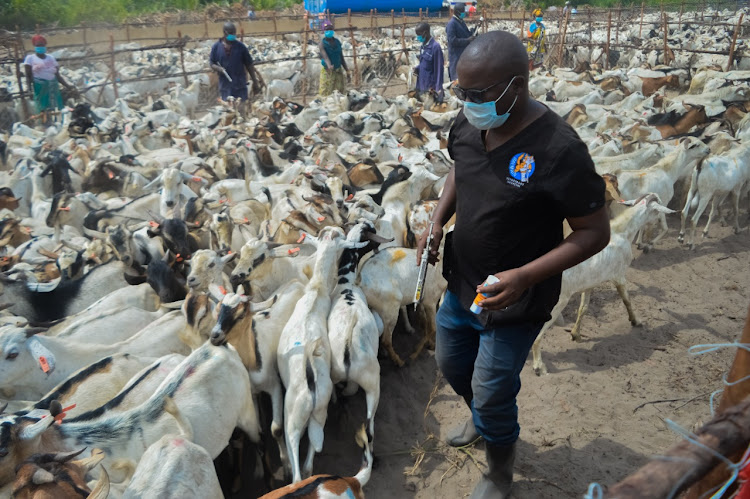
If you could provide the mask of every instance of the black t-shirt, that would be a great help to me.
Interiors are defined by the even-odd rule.
[[[590,215],[604,205],[604,181],[596,172],[587,148],[572,127],[550,109],[508,142],[486,153],[481,132],[469,124],[461,111],[449,135],[448,151],[455,163],[456,205],[456,222],[452,238],[446,240],[444,271],[449,290],[457,295],[463,307],[468,310],[476,294],[476,287],[484,281],[487,275],[523,266],[557,247],[563,240],[562,223],[565,218]],[[485,327],[523,323],[543,323],[550,319],[550,313],[560,297],[561,274],[531,287],[517,302],[503,311],[491,312],[483,311],[479,318]]]

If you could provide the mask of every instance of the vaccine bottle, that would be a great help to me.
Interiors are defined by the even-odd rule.
[[[482,311],[481,301],[485,298],[489,297],[494,295],[494,293],[478,293],[475,298],[470,308],[470,311],[475,314],[480,314]],[[491,285],[499,282],[499,279],[493,275],[488,275],[486,279],[483,284],[483,286]]]

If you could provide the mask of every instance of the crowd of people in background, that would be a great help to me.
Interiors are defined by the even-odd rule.
[[[237,38],[235,25],[228,21],[223,28],[223,36],[213,45],[208,64],[217,74],[220,97],[225,100],[230,97],[244,101],[261,92],[262,80],[253,64],[253,60],[246,45]],[[62,108],[63,100],[60,86],[72,93],[76,90],[60,76],[58,63],[52,55],[46,54],[46,38],[37,34],[32,40],[35,51],[24,60],[28,87],[33,89],[36,109],[39,113]],[[417,66],[412,70],[417,80],[414,89],[419,97],[429,94],[439,103],[444,97],[444,70],[445,61],[443,48],[431,34],[430,24],[422,21],[416,28],[416,40],[420,45]],[[321,67],[319,95],[328,96],[335,91],[344,92],[351,78],[342,49],[342,43],[335,35],[333,21],[326,19],[320,24],[320,41],[318,45]],[[456,64],[467,46],[477,37],[478,23],[471,27],[467,26],[467,18],[471,21],[478,11],[475,2],[457,2],[452,5],[452,14],[446,26],[448,58],[448,76],[452,86],[457,83]],[[525,37],[530,68],[540,65],[546,53],[546,30],[541,9],[535,9]],[[563,16],[577,13],[570,1],[566,1],[563,10]],[[248,9],[247,18],[257,19],[251,2],[244,2],[243,6]],[[247,92],[249,79],[252,83],[251,92]]]

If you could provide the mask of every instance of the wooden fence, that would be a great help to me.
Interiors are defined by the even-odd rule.
[[[105,86],[111,86],[116,97],[120,86],[132,82],[181,77],[187,85],[189,76],[202,73],[210,73],[208,69],[190,72],[185,71],[184,52],[189,45],[217,39],[223,22],[232,21],[238,24],[240,39],[263,37],[281,40],[286,36],[299,37],[302,42],[302,56],[255,61],[257,65],[270,64],[290,60],[301,60],[305,71],[309,60],[318,58],[307,49],[317,35],[310,28],[312,18],[307,15],[279,15],[272,13],[264,19],[251,21],[246,18],[204,18],[203,23],[171,24],[167,17],[161,25],[154,23],[128,23],[120,25],[82,25],[71,28],[37,28],[36,32],[49,37],[48,51],[59,48],[80,49],[84,55],[59,59],[62,64],[86,63],[95,60],[106,60],[110,70],[105,81],[87,86],[85,90],[100,87],[99,98]],[[637,23],[641,39],[644,26],[651,30],[655,27],[664,38],[663,49],[666,54],[677,52],[701,53],[727,56],[727,69],[738,54],[736,48],[737,40],[748,37],[750,28],[741,14],[737,23],[729,23],[719,17],[747,6],[746,2],[710,2],[706,0],[687,2],[683,0],[680,4],[655,6],[637,5],[607,9],[581,8],[576,15],[563,17],[562,10],[545,13],[545,22],[548,27],[558,26],[558,32],[549,36],[547,65],[562,63],[566,47],[577,46],[601,47],[607,55],[605,65],[609,66],[609,51],[641,47],[631,40],[622,41],[622,33]],[[369,13],[325,14],[351,42],[354,50],[353,86],[358,87],[365,83],[357,63],[358,47],[357,37],[367,36],[375,38],[387,35],[400,38],[401,49],[393,51],[369,51],[366,55],[387,58],[392,66],[394,56],[396,66],[379,73],[388,80],[383,88],[404,84],[392,79],[398,66],[411,50],[404,32],[420,22],[445,23],[446,12],[379,12],[374,8]],[[118,77],[115,59],[120,54],[166,49],[180,51],[180,70],[169,74],[123,80]],[[726,50],[688,49],[668,44],[668,31],[686,25],[694,26],[723,27],[734,33]],[[27,47],[25,42],[34,34],[19,31],[5,34],[4,52],[0,52],[0,65],[12,65],[21,91],[2,95],[4,100],[20,98],[26,107],[27,91],[24,86],[21,64]],[[521,8],[493,11],[482,10],[469,23],[478,22],[482,32],[486,32],[490,24],[499,21],[518,22],[519,33],[524,33],[531,12]],[[592,33],[606,28],[608,35],[603,43],[592,41]],[[316,90],[303,79],[299,92],[303,98]],[[149,44],[136,47],[120,46],[132,42]],[[655,13],[659,13],[659,23],[652,22]],[[63,43],[56,45],[56,40],[64,39]],[[720,14],[713,7],[724,9]]]

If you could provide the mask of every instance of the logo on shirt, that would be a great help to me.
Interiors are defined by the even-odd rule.
[[[509,173],[511,178],[507,178],[509,183],[518,187],[528,182],[535,170],[535,158],[527,153],[518,153],[511,158],[509,166]]]

